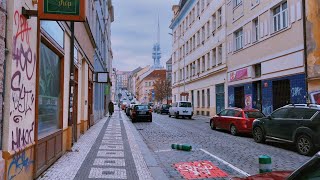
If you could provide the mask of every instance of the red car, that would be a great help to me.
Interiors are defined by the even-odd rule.
[[[250,109],[232,108],[228,108],[224,110],[223,110],[215,116],[210,119],[210,125],[211,129],[216,129],[216,128],[220,129],[229,130],[233,136],[239,133],[252,133],[252,125],[253,121],[257,118],[265,117],[263,113],[256,109]]]

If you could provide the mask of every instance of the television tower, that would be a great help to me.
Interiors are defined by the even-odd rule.
[[[159,16],[158,14],[158,19],[157,36],[157,41],[153,46],[152,59],[153,57],[154,63],[152,67],[154,69],[162,69],[160,62],[161,55],[160,42],[160,29],[159,20]]]

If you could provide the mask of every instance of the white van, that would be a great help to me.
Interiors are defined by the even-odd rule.
[[[180,116],[184,118],[185,117],[189,117],[187,118],[191,119],[193,115],[193,111],[192,104],[190,102],[184,101],[180,101],[173,103],[169,110],[169,117],[174,116],[175,118],[179,118]]]

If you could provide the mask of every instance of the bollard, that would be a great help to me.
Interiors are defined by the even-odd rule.
[[[259,173],[273,172],[272,171],[272,164],[271,157],[266,155],[263,155],[259,156]]]
[[[186,151],[191,151],[192,147],[191,145],[183,144],[172,144],[171,147],[173,149],[181,150]]]

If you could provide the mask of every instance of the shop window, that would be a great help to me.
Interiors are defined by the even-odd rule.
[[[255,64],[254,67],[255,76],[256,78],[261,77],[261,64],[259,63],[260,64]]]
[[[38,113],[39,111],[38,120],[39,123],[38,128],[38,132],[40,136],[45,133],[53,132],[59,128],[60,116],[60,111],[62,102],[61,101],[61,94],[60,79],[61,69],[60,60],[59,56],[50,49],[45,45],[41,43],[40,50],[40,65],[39,74],[40,78],[39,83],[39,108]]]

